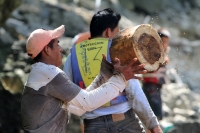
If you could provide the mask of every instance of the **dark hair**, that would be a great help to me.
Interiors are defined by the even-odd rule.
[[[98,37],[102,35],[104,31],[108,28],[111,28],[112,31],[116,28],[118,24],[120,19],[121,19],[121,15],[113,11],[112,9],[108,8],[97,12],[92,18],[90,25],[90,28],[91,38]]]
[[[35,63],[36,62],[39,62],[42,56],[42,52],[43,50],[33,59]],[[52,49],[53,49],[53,44],[55,40],[56,39],[52,39],[47,45],[49,47]]]

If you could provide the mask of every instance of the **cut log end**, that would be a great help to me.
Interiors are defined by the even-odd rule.
[[[141,25],[139,25],[135,27],[126,29],[118,33],[113,39],[113,41],[110,48],[110,53],[111,59],[113,62],[115,57],[119,58],[121,61],[121,65],[128,65],[133,58],[138,58],[138,62],[139,61],[136,65],[143,63],[145,64],[145,69],[150,72],[155,71],[157,70],[164,61],[164,51],[162,42],[160,37],[156,31],[156,30],[152,28],[152,26],[145,24]]]
[[[151,64],[153,64],[157,61],[158,61],[161,56],[161,50],[158,43],[156,42],[155,38],[150,35],[149,35],[145,33],[143,33],[138,40],[138,43],[137,44],[139,49],[142,53],[144,58]]]

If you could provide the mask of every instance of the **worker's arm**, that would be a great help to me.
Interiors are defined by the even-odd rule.
[[[128,99],[131,100],[132,100],[132,108],[133,108],[135,112],[143,123],[147,129],[152,130],[156,127],[160,126],[159,125],[157,118],[152,110],[146,97],[144,93],[138,80],[134,79],[132,79],[128,81],[128,85],[125,90],[127,94]]]
[[[81,90],[78,95],[69,102],[69,111],[74,114],[79,115],[79,116],[85,113],[85,111],[91,111],[97,108],[106,103],[114,98],[118,95],[120,91],[121,93],[124,89],[126,84],[126,82],[123,77],[124,76],[118,75],[114,75],[105,83],[96,89],[89,92],[85,90]]]
[[[132,65],[138,60],[134,59],[128,66],[120,66],[120,62],[118,59],[118,63],[116,63],[113,68],[106,60],[104,55],[104,60],[102,60],[100,73],[86,90],[92,90],[89,92],[82,90],[81,91],[78,95],[78,96],[73,99],[68,103],[70,103],[69,108],[70,112],[71,112],[77,115],[81,115],[84,113],[84,109],[86,111],[91,111],[111,100],[119,94],[119,92],[122,92],[125,87],[126,80],[133,78],[138,78],[134,75],[136,70],[138,74],[139,73],[143,73],[147,72],[143,70],[144,65],[141,65],[136,68],[132,67]],[[100,92],[102,94],[98,95],[96,95]],[[93,91],[94,88],[98,88],[94,90]],[[107,83],[103,83],[106,82],[107,80]],[[111,75],[115,74],[114,75],[114,76]]]

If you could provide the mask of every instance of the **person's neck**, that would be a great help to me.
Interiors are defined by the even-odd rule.
[[[94,37],[89,38],[91,39],[100,38],[105,38],[102,36],[98,36]]]
[[[38,61],[46,64],[48,65],[52,65],[56,66],[53,64],[52,63],[50,59],[43,58],[40,60]]]

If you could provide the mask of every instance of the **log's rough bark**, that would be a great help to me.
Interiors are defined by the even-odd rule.
[[[111,61],[114,62],[114,58],[119,58],[121,62],[121,65],[128,65],[133,58],[138,58],[138,60],[137,65],[142,63],[146,64],[145,68],[148,72],[152,72],[157,70],[164,61],[164,50],[162,41],[156,30],[150,25],[148,24],[143,24],[137,26],[125,29],[116,34],[117,35],[113,38],[112,43],[110,49],[110,53]]]

